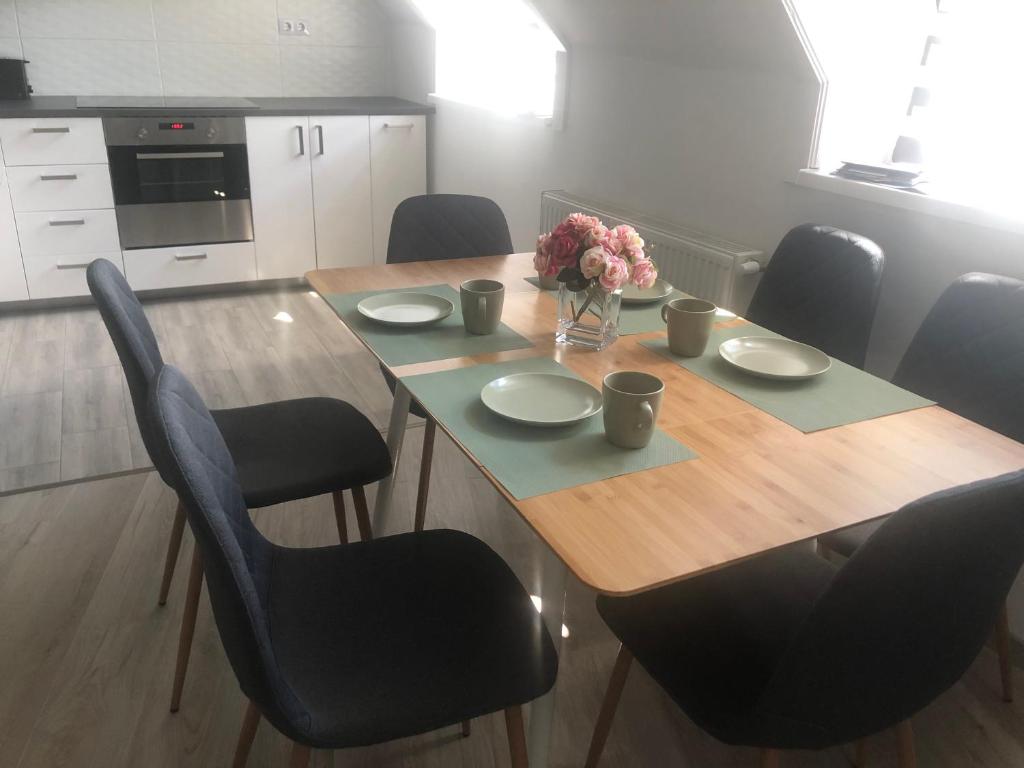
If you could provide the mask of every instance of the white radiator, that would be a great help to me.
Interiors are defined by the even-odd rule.
[[[561,191],[544,191],[541,200],[540,232],[548,232],[571,213],[579,211],[598,217],[608,226],[627,224],[634,226],[646,242],[650,256],[657,262],[659,274],[677,288],[692,295],[711,301],[724,308],[732,309],[738,280],[758,273],[768,261],[763,252],[605,203]]]

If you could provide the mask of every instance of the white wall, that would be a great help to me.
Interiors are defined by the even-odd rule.
[[[213,96],[356,96],[390,95],[392,81],[391,20],[375,0],[60,0],[0,0],[0,55],[27,58],[29,79],[37,94]],[[277,17],[307,20],[313,33],[307,37],[278,36]]]

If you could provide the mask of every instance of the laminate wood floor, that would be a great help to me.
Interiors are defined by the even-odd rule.
[[[151,466],[140,439],[126,385],[116,354],[97,310],[89,307],[0,314],[0,435],[0,493],[69,480],[106,475]],[[180,368],[190,377],[211,408],[227,408],[301,396],[334,396],[351,402],[384,427],[391,401],[375,363],[317,295],[303,289],[226,294],[145,302],[145,308],[166,360]]]
[[[230,763],[245,705],[227,663],[204,594],[182,708],[176,716],[167,712],[191,537],[187,534],[170,599],[163,609],[155,604],[175,499],[153,472],[145,472],[0,497],[0,765],[6,768],[223,766]],[[1007,768],[1024,765],[1024,702],[1002,704],[995,657],[987,648],[964,679],[914,720],[921,766]],[[690,723],[641,669],[633,667],[602,766],[701,768],[755,766],[755,751],[722,746]],[[596,614],[592,593],[571,580],[560,675],[553,766],[568,768],[581,766],[617,645]],[[504,555],[527,587],[535,587],[543,550],[527,528],[447,439],[439,434],[428,526],[470,530]],[[313,765],[352,768],[503,768],[509,765],[503,721],[499,715],[476,720],[471,738],[462,739],[454,728],[371,748],[314,753]],[[296,547],[334,543],[336,531],[329,498],[322,497],[256,511],[255,522],[270,539]],[[395,531],[411,525],[421,428],[411,428],[407,442],[408,455],[396,488]],[[257,768],[287,765],[288,742],[264,722],[259,729],[248,765]],[[853,764],[850,748],[818,753],[789,753],[784,768],[842,768]],[[896,764],[892,738],[884,733],[869,742],[870,767],[890,768]],[[249,380],[260,392],[292,386],[283,378],[276,384]],[[175,323],[167,338],[191,326]],[[235,312],[251,321],[251,305]],[[245,387],[236,377],[228,389]],[[1018,690],[1024,690],[1024,676],[1018,675]]]

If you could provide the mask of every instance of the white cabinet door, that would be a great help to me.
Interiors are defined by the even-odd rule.
[[[2,155],[0,155],[0,301],[24,300],[29,298],[18,238],[6,171],[2,163]]]
[[[372,198],[370,162],[369,118],[365,116],[327,116],[310,118],[314,209],[316,233],[317,268],[359,266],[373,264]]]
[[[426,193],[426,122],[424,116],[370,116],[370,139],[373,211],[374,261],[379,264],[385,264],[392,216],[396,207],[406,198]]]
[[[101,120],[97,118],[14,118],[0,120],[0,139],[7,165],[106,164],[107,154]]]
[[[127,250],[123,252],[125,273],[132,288],[136,290],[160,289],[185,286],[236,283],[256,280],[256,268],[253,244],[246,242],[193,246]]]
[[[246,117],[246,128],[257,269],[259,279],[302,277],[305,272],[316,268],[316,250],[314,228],[310,151],[309,120],[305,117]]]

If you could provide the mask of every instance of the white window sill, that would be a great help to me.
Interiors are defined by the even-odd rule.
[[[1002,214],[974,205],[966,204],[947,197],[917,193],[854,180],[840,178],[823,171],[812,169],[804,169],[799,171],[794,183],[799,186],[849,197],[856,199],[985,227],[1024,234],[1024,219]]]

